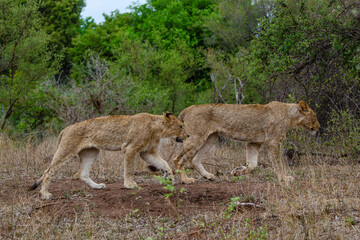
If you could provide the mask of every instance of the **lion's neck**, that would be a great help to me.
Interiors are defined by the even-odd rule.
[[[296,128],[300,119],[301,119],[301,115],[299,113],[299,109],[298,104],[287,104],[288,106],[288,114],[290,121],[290,128]]]
[[[164,129],[163,121],[162,117],[160,118],[155,120],[154,125],[152,127],[153,134],[153,138],[161,138],[162,133]]]

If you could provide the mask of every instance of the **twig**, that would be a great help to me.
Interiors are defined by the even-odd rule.
[[[244,206],[249,207],[247,206],[253,207],[260,208],[264,209],[264,207],[254,203],[246,202],[236,202],[234,203],[238,206]]]
[[[29,214],[31,214],[33,211],[38,210],[42,208],[50,206],[57,205],[57,202],[52,203],[46,204],[33,208],[32,210],[31,210]]]

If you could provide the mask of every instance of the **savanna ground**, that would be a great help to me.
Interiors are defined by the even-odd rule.
[[[200,179],[194,184],[182,185],[177,182],[174,188],[170,183],[164,182],[148,173],[144,161],[137,160],[136,180],[139,185],[139,189],[130,190],[123,187],[123,158],[121,152],[102,152],[94,165],[91,175],[95,181],[107,183],[107,188],[103,190],[92,190],[79,180],[72,178],[79,166],[79,160],[71,161],[55,176],[49,188],[54,197],[48,201],[40,200],[38,189],[32,192],[26,191],[49,164],[56,145],[56,138],[50,138],[40,141],[30,138],[20,143],[1,135],[0,143],[0,239],[360,239],[360,192],[359,183],[360,165],[355,157],[335,155],[314,141],[299,149],[305,154],[292,160],[289,168],[290,174],[296,178],[296,182],[288,187],[277,181],[271,166],[266,160],[266,151],[262,151],[259,168],[254,172],[234,179],[229,172],[235,167],[245,163],[245,151],[243,143],[226,141],[217,143],[204,160],[205,166],[219,177],[213,182],[204,180],[193,170],[189,168],[189,175]],[[164,159],[172,159],[176,152],[172,151],[171,143],[167,143],[162,146]]]

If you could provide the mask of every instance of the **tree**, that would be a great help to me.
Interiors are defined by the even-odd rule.
[[[98,25],[94,25],[86,30],[85,33],[74,39],[74,46],[71,50],[71,54],[75,63],[80,64],[86,55],[91,51],[99,52],[102,57],[114,60],[114,50],[120,45],[125,37],[127,40],[147,42],[154,47],[163,51],[170,50],[177,48],[178,43],[185,44],[199,63],[204,63],[204,55],[198,50],[204,46],[204,38],[208,34],[208,30],[203,27],[204,22],[213,9],[214,5],[212,0],[186,0],[174,1],[152,0],[145,4],[138,6],[133,6],[133,12],[124,14],[119,14],[116,10],[109,16],[105,16],[105,23]],[[206,72],[203,67],[196,66],[197,71],[185,81],[197,84],[206,78]]]
[[[213,10],[214,6],[214,2],[210,0],[170,0],[149,0],[148,3],[137,7],[133,7],[134,12],[132,14],[134,21],[134,31],[137,35],[141,36],[152,44],[164,48],[170,48],[180,40],[185,41],[188,46],[192,48],[196,48],[204,45],[204,39],[208,33],[207,29],[203,27],[205,20]]]
[[[275,0],[217,0],[215,9],[204,23],[205,27],[209,29],[210,33],[205,39],[206,47],[206,61],[207,65],[210,69],[210,76],[213,87],[212,102],[243,103],[260,103],[264,101],[261,92],[265,90],[264,86],[260,86],[256,84],[257,80],[249,76],[252,67],[247,60],[249,54],[248,50],[252,40],[257,37],[260,30],[259,25],[260,18],[269,18],[272,16],[275,4]]]
[[[271,15],[274,8],[275,2],[274,0],[229,0],[218,0],[215,9],[209,17],[208,21],[205,22],[205,25],[211,32],[210,36],[206,39],[206,43],[210,46],[222,49],[228,52],[235,52],[242,47],[248,47],[251,40],[255,37],[259,30],[259,19],[264,18],[269,18]]]
[[[47,49],[50,37],[43,28],[39,12],[38,13],[39,4],[33,0],[29,0],[25,2],[21,0],[5,0],[0,2],[0,42],[1,46],[0,51],[0,102],[2,118],[1,123],[1,129],[5,128],[7,120],[17,111],[21,108],[25,109],[31,105],[29,101],[32,97],[33,92],[40,81],[50,74],[54,74],[57,63],[57,58],[54,58],[52,64],[48,63],[52,56]]]
[[[124,38],[134,38],[134,36],[131,36],[131,22],[132,24],[131,16],[127,13],[123,14],[119,14],[118,11],[114,11],[110,16],[106,16],[105,22],[99,25],[93,22],[89,19],[85,20],[80,30],[80,34],[73,38],[72,46],[69,50],[73,63],[78,64],[82,64],[89,56],[93,52],[97,53],[108,60],[112,59],[114,55],[113,51],[118,43]],[[73,72],[77,72],[75,68]]]
[[[360,88],[359,84],[360,76],[359,52],[360,44],[360,16],[359,12],[360,8],[358,1],[327,1],[305,1],[299,4],[295,4],[291,1],[279,1],[272,17],[261,21],[260,26],[262,30],[251,44],[251,56],[248,60],[252,67],[252,78],[266,86],[268,90],[264,96],[271,99],[285,100],[289,98],[289,93],[291,98],[308,100],[315,106],[321,123],[325,124],[333,108],[338,113],[348,108],[352,114],[360,114],[359,105]]]
[[[50,46],[51,50],[55,53],[60,53],[64,54],[60,71],[60,75],[64,78],[70,74],[71,64],[71,58],[67,50],[72,47],[72,39],[78,35],[81,22],[80,14],[85,4],[84,0],[41,0],[41,5],[39,5],[39,10],[43,18],[43,23],[46,31],[50,36]]]

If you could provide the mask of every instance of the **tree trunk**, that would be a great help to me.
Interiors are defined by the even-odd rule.
[[[7,119],[11,116],[13,112],[13,108],[17,100],[16,99],[12,102],[10,99],[10,104],[5,114],[3,121],[2,122],[1,129],[2,131],[5,127]]]

